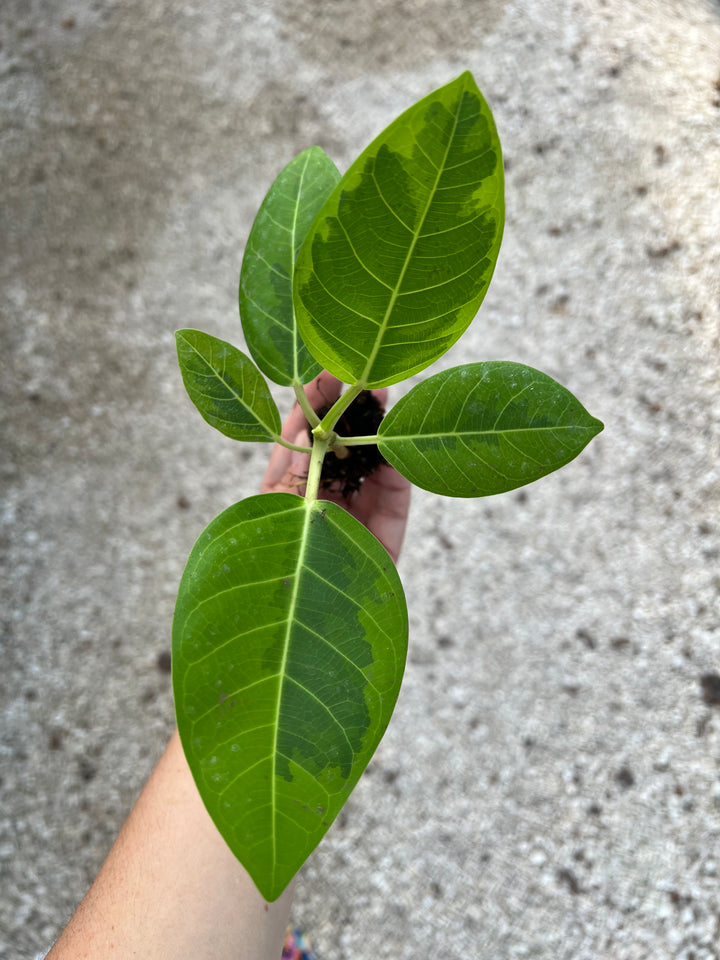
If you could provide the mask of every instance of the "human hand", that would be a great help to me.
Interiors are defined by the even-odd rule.
[[[409,507],[411,484],[389,465],[383,464],[365,479],[358,491],[345,496],[336,489],[321,490],[322,498],[339,504],[369,529],[385,547],[397,563],[403,540]],[[309,456],[275,444],[261,487],[261,492],[288,492],[303,495],[309,464]],[[306,394],[314,410],[325,404],[332,404],[339,395],[342,383],[326,371],[306,386]],[[297,403],[283,425],[282,437],[292,443],[308,446],[307,420]],[[372,391],[383,405],[387,396],[387,389]]]

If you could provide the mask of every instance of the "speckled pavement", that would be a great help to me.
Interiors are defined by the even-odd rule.
[[[193,325],[242,345],[236,302],[238,269],[252,218],[275,173],[303,147],[320,143],[343,169],[382,127],[422,95],[470,68],[494,111],[507,163],[507,225],[500,263],[477,321],[435,369],[479,359],[515,359],[542,369],[569,387],[607,428],[571,466],[518,492],[473,503],[415,493],[401,571],[411,614],[411,647],[405,682],[391,726],[366,775],[300,879],[292,921],[310,933],[319,958],[490,960],[716,960],[720,955],[720,706],[720,536],[720,200],[720,4],[715,0],[410,0],[360,4],[356,0],[172,3],[161,0],[3,0],[0,58],[2,410],[2,734],[0,760],[0,958],[29,958],[52,942],[91,880],[173,728],[168,639],[175,593],[186,556],[203,526],[229,503],[256,491],[269,449],[235,444],[206,427],[185,396],[175,360],[173,330]]]

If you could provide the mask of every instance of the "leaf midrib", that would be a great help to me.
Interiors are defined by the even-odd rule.
[[[405,434],[394,434],[387,436],[379,434],[379,440],[384,442],[421,440],[428,439],[446,439],[452,437],[459,437],[472,436],[476,437],[495,436],[517,433],[572,430],[588,430],[592,427],[579,424],[568,424],[564,425],[537,427],[524,427],[505,429],[475,431],[477,430],[435,432],[431,433]]]
[[[275,874],[277,862],[277,819],[276,786],[280,711],[292,630],[295,620],[295,610],[297,605],[301,575],[305,562],[309,533],[310,520],[315,504],[303,500],[302,505],[304,512],[303,527],[293,577],[293,587],[288,610],[286,629],[284,638],[282,659],[280,664],[278,689],[272,750],[271,795],[272,819],[272,865],[273,887],[275,884]]]
[[[370,381],[370,374],[379,351],[385,334],[406,273],[412,258],[415,247],[419,239],[433,199],[437,191],[440,179],[445,170],[446,163],[450,148],[456,134],[462,102],[466,91],[464,84],[458,99],[453,128],[447,143],[442,163],[438,167],[436,179],[432,189],[429,193],[425,208],[416,230],[413,231],[413,238],[410,245],[399,277],[392,292],[390,300],[378,332],[374,346],[361,377],[361,381],[366,384]]]

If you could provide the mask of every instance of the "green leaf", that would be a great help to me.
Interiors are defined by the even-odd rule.
[[[400,472],[418,486],[436,493],[460,497],[477,497],[505,492],[536,480],[574,459],[592,438],[604,428],[602,423],[591,416],[570,392],[547,375],[525,365],[512,362],[480,362],[456,367],[431,376],[408,392],[388,413],[377,432],[379,452]]]
[[[504,221],[503,170],[500,144],[491,113],[471,74],[467,73],[423,99],[395,120],[358,158],[329,197],[308,233],[297,259],[294,284],[295,309],[301,334],[312,354],[332,373],[344,381],[378,388],[404,379],[440,358],[469,326],[486,292],[498,255]]]
[[[178,727],[185,754],[206,807],[228,845],[249,872],[265,899],[276,899],[317,844],[339,812],[377,746],[391,716],[402,678],[407,646],[407,611],[400,581],[389,555],[368,530],[335,503],[318,501],[311,504],[293,494],[281,493],[252,497],[232,506],[211,522],[192,549],[180,586],[173,626],[173,681]]]
[[[198,330],[184,329],[176,332],[178,358],[184,384],[191,399],[205,420],[225,435],[233,439],[245,441],[274,441],[281,433],[281,422],[279,412],[265,381],[250,359],[231,344]]]
[[[258,366],[267,377],[279,384],[288,385],[295,381],[307,383],[321,371],[321,367],[308,351],[298,332],[292,303],[292,275],[297,251],[317,212],[341,176],[331,159],[318,147],[311,147],[294,158],[281,172],[269,190],[256,217],[247,242],[240,275],[239,302],[241,319],[248,348]]]

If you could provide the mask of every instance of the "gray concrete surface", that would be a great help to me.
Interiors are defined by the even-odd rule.
[[[91,880],[170,732],[173,718],[166,654],[175,592],[187,552],[205,523],[229,503],[256,490],[268,450],[240,447],[211,431],[192,410],[175,367],[173,329],[190,324],[241,343],[236,304],[237,274],[252,217],[273,176],[298,150],[317,142],[344,168],[375,133],[414,100],[469,67],[494,109],[507,160],[507,229],[500,264],[479,319],[438,367],[487,357],[523,360],[559,378],[607,428],[575,464],[519,493],[472,503],[415,495],[402,570],[411,613],[411,651],[403,691],[387,737],[345,811],[301,876],[293,917],[312,935],[320,958],[495,958],[705,960],[720,957],[720,714],[703,696],[700,677],[720,670],[720,387],[718,383],[720,224],[720,5],[714,0],[406,0],[387,2],[91,0],[3,0],[0,55],[2,308],[2,728],[0,957],[29,957],[52,941]]]

